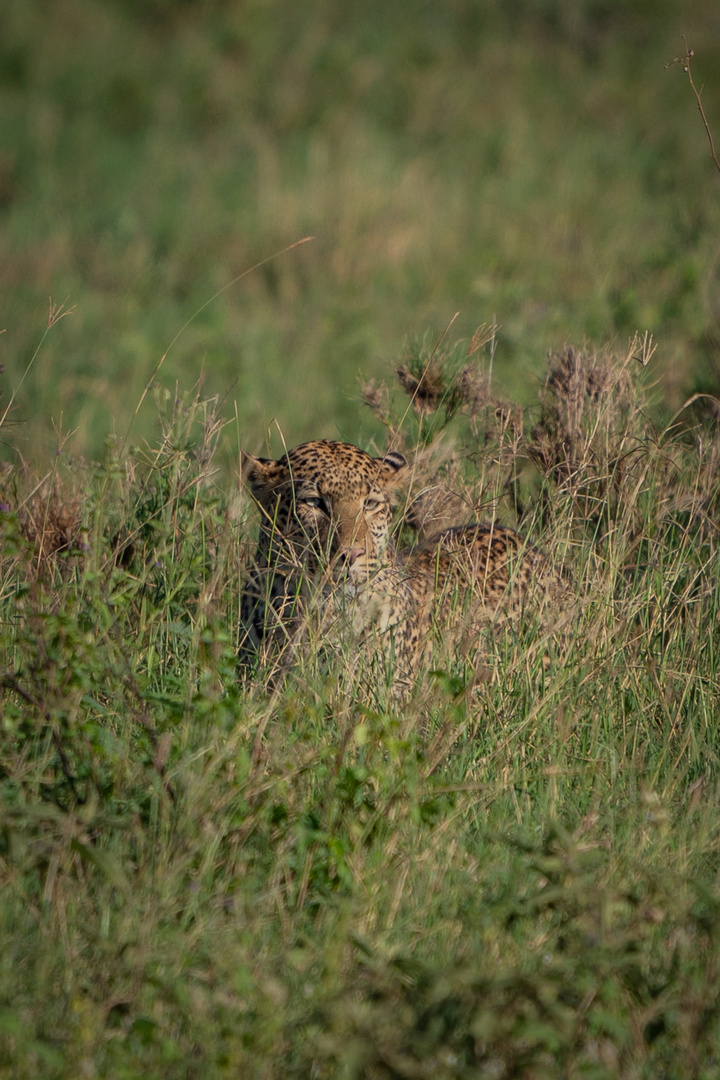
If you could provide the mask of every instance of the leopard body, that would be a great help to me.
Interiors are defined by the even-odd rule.
[[[410,472],[405,456],[394,451],[377,458],[350,444],[323,440],[301,444],[276,461],[243,455],[243,474],[259,506],[262,518],[257,552],[244,592],[242,611],[243,635],[241,650],[266,658],[292,641],[301,629],[311,598],[326,611],[325,625],[335,625],[334,612],[344,611],[344,624],[359,641],[389,641],[406,674],[416,668],[437,641],[450,641],[458,649],[471,648],[481,629],[497,619],[521,615],[529,598],[555,601],[565,588],[562,577],[549,564],[545,556],[514,530],[496,523],[455,526],[435,534],[411,550],[396,550],[391,535],[393,496]]]

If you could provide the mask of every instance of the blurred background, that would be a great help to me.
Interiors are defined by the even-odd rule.
[[[202,384],[202,394],[222,396],[228,462],[241,446],[260,453],[313,436],[365,441],[380,433],[358,393],[362,379],[387,376],[420,339],[438,337],[458,310],[452,341],[494,318],[500,326],[492,369],[495,388],[525,401],[534,398],[548,349],[617,340],[622,348],[635,330],[652,331],[659,345],[651,370],[658,408],[669,414],[696,390],[720,391],[720,182],[687,76],[672,59],[683,54],[683,33],[696,54],[691,69],[720,145],[720,6],[712,0],[279,0],[3,0],[0,15],[0,411],[16,393],[1,454],[40,464],[67,435],[63,453],[97,457],[112,433],[124,439],[145,385],[172,342],[157,379],[174,394]],[[149,395],[132,426],[133,441],[157,434],[157,412]],[[197,310],[245,270],[311,233],[315,240],[269,261]],[[50,297],[73,311],[45,333]]]

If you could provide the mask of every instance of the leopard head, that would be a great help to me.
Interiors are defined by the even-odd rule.
[[[408,463],[404,456],[392,450],[382,457],[374,457],[354,445],[326,440],[305,443],[290,450],[277,460],[258,458],[246,453],[242,454],[242,474],[260,508],[262,517],[259,555],[266,566],[272,559],[275,565],[300,565],[311,573],[323,565],[343,566],[356,579],[368,574],[383,560],[390,538],[393,494],[406,478]]]

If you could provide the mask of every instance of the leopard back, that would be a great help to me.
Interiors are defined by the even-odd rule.
[[[568,603],[568,580],[549,563],[547,557],[515,530],[494,522],[455,526],[437,533],[410,550],[391,552],[383,567],[356,593],[354,627],[378,642],[377,633],[383,634],[404,676],[417,674],[423,658],[449,650],[457,655],[476,654],[481,633],[490,626],[511,622],[516,625],[530,609],[547,620],[548,608],[555,612]]]

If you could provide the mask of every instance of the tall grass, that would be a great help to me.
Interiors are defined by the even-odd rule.
[[[471,1076],[713,1076],[718,1058],[718,640],[718,434],[713,421],[687,410],[665,429],[650,420],[647,351],[567,350],[551,358],[540,401],[527,410],[496,395],[489,369],[493,338],[475,351],[431,342],[400,362],[403,386],[376,385],[368,396],[416,464],[416,477],[400,522],[408,537],[422,527],[427,500],[516,524],[572,573],[577,600],[571,632],[545,668],[533,626],[488,641],[487,671],[481,680],[450,664],[425,673],[407,703],[363,689],[303,660],[275,690],[236,677],[239,599],[256,528],[248,498],[216,463],[224,417],[211,397],[156,390],[159,439],[136,450],[110,446],[97,465],[60,455],[43,477],[18,467],[3,474],[0,582],[0,676],[3,694],[0,745],[0,1070],[8,1076],[466,1077]],[[422,407],[408,407],[410,394],[427,377]]]
[[[52,420],[70,434],[72,451],[99,460],[107,436],[124,434],[144,385],[179,328],[211,297],[250,266],[310,233],[317,240],[251,276],[210,305],[177,342],[164,371],[186,388],[204,376],[206,393],[235,400],[244,446],[280,452],[276,423],[291,441],[323,436],[363,441],[380,434],[369,415],[354,406],[358,379],[377,378],[418,326],[439,330],[459,311],[458,335],[495,316],[501,350],[495,376],[513,397],[531,401],[545,352],[571,342],[623,339],[639,328],[656,334],[669,413],[692,391],[717,389],[717,180],[690,88],[680,68],[663,66],[682,50],[682,33],[695,50],[694,70],[711,126],[718,124],[718,38],[714,4],[704,0],[559,4],[538,0],[433,5],[420,0],[346,5],[341,13],[324,0],[254,4],[110,0],[5,0],[0,17],[0,277],[4,301],[0,350],[6,401],[24,372],[49,295],[76,308],[44,345],[13,409],[22,435],[15,448],[39,468],[55,448]],[[139,414],[134,437],[156,438],[152,409]],[[220,450],[227,464],[234,451],[230,440]]]

